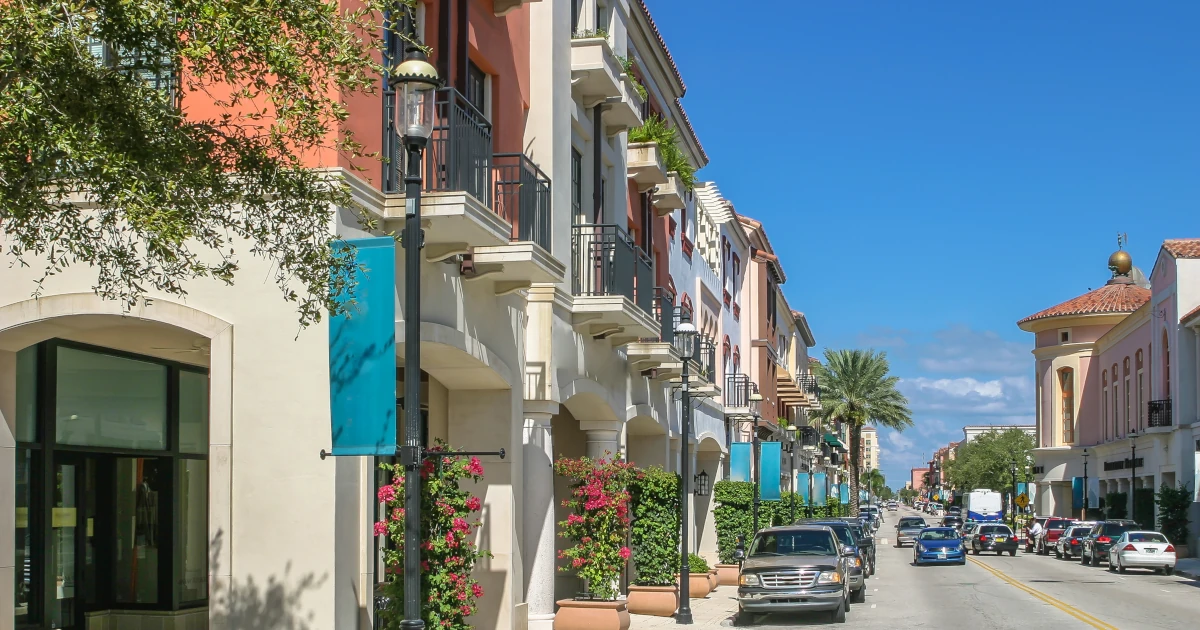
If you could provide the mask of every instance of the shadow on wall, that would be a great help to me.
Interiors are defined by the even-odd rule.
[[[292,577],[290,561],[285,567],[281,576],[271,576],[261,585],[252,577],[242,581],[215,582],[210,598],[210,612],[209,627],[215,630],[319,630],[312,625],[312,611],[306,612],[305,592],[321,588],[328,576],[317,577],[313,574]],[[224,532],[218,531],[210,544],[210,570],[212,575],[220,575],[221,571],[217,561],[224,543]]]

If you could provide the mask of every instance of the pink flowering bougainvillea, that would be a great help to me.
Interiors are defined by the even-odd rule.
[[[456,455],[439,440],[421,468],[422,490],[421,529],[422,533],[421,568],[422,617],[428,630],[462,630],[473,628],[465,620],[477,611],[476,600],[483,596],[483,588],[471,575],[474,565],[480,558],[491,557],[490,552],[476,548],[473,533],[480,525],[478,514],[482,507],[480,500],[458,485],[463,480],[480,481],[484,472],[480,460]],[[402,465],[384,464],[380,467],[393,473],[392,483],[381,487],[377,498],[386,508],[387,519],[376,523],[374,528],[376,536],[387,536],[392,543],[384,553],[388,576],[385,592],[389,597],[388,607],[380,613],[387,628],[398,628],[403,615],[404,519],[404,470]]]
[[[626,462],[618,454],[610,459],[591,459],[586,457],[575,459],[560,458],[554,465],[556,474],[572,479],[571,497],[561,503],[572,511],[565,520],[559,522],[559,536],[576,543],[572,546],[559,552],[559,558],[570,561],[568,566],[561,567],[562,571],[573,572],[586,581],[590,594],[601,599],[612,600],[617,598],[617,581],[631,551],[625,545],[630,525],[630,496],[627,486],[638,474],[633,465]]]

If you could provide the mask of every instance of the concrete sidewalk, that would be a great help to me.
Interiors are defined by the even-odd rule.
[[[1191,579],[1200,579],[1200,559],[1196,558],[1179,558],[1176,563],[1176,574]]]
[[[705,630],[732,626],[732,619],[737,609],[736,594],[737,586],[720,586],[705,598],[691,599],[691,605],[694,625],[690,627]],[[631,623],[630,630],[642,630],[654,628],[677,627],[675,617],[661,617],[641,615],[631,615]]]

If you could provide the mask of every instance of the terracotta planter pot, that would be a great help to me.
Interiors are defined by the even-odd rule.
[[[716,569],[710,569],[709,576],[710,592],[715,591],[719,584],[719,580],[718,575]]]
[[[716,567],[719,585],[726,585],[737,586],[740,572],[740,566],[736,564],[717,564]]]
[[[679,599],[677,586],[644,586],[630,585],[628,589],[627,606],[629,613],[634,614],[668,617],[672,616],[677,609]]]
[[[556,601],[559,608],[553,623],[554,630],[629,630],[631,619],[625,601],[568,600]]]
[[[709,574],[689,574],[689,594],[690,598],[705,598],[711,591],[711,585],[709,581]]]

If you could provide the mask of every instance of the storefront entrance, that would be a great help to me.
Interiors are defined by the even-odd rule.
[[[51,340],[18,352],[18,430],[16,506],[16,627],[21,628],[106,629],[113,628],[183,628],[182,618],[202,614],[207,601],[207,373],[201,368]]]

